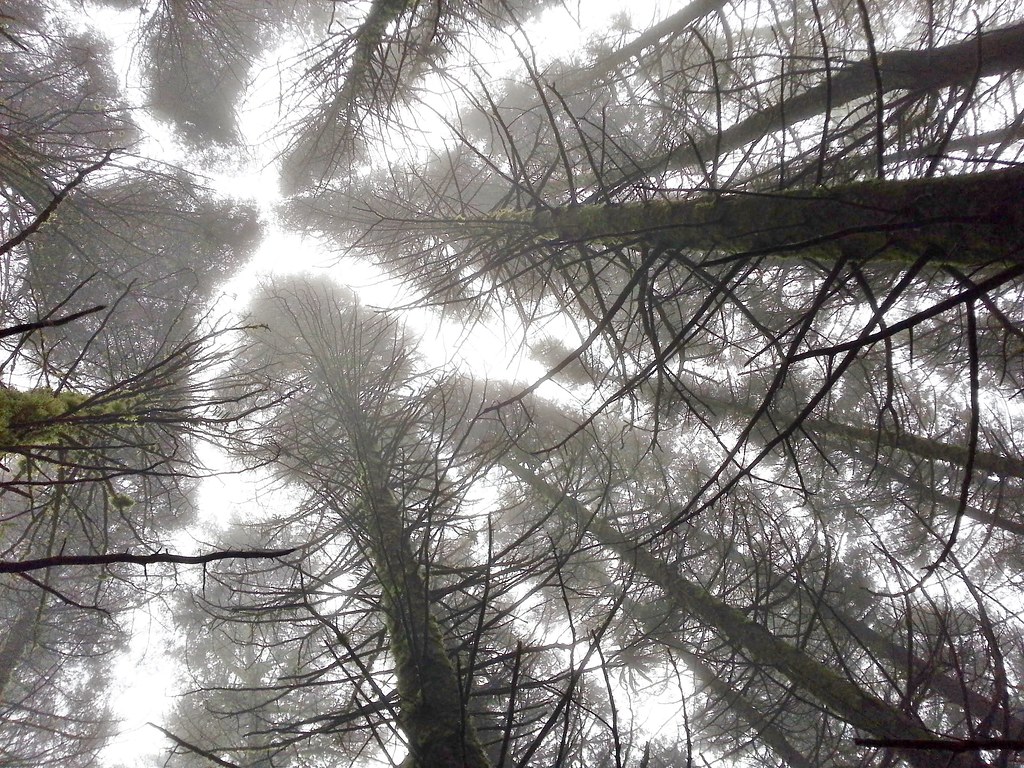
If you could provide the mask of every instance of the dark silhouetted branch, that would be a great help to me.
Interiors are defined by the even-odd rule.
[[[1018,739],[985,738],[965,739],[933,739],[929,740],[915,739],[886,739],[858,738],[853,741],[857,746],[865,746],[883,748],[929,750],[938,750],[956,752],[965,752],[989,750],[1024,750],[1024,740]]]
[[[18,234],[0,245],[0,256],[6,254],[28,239],[44,225],[70,193],[85,180],[88,175],[104,167],[110,160],[116,150],[112,149],[106,152],[101,159],[80,170],[69,183],[62,188],[36,217]]]
[[[295,552],[297,548],[272,550],[226,550],[191,556],[162,553],[139,555],[128,553],[118,553],[94,555],[63,555],[31,560],[7,562],[0,560],[0,573],[21,573],[54,567],[78,565],[103,565],[123,563],[145,565],[164,563],[183,564],[203,564],[226,559],[245,559],[280,558]]]
[[[203,749],[180,738],[166,729],[151,722],[147,722],[148,725],[158,730],[177,745],[226,768],[240,768],[238,765],[218,757],[213,752]]]
[[[0,329],[0,338],[4,338],[13,335],[26,334],[39,329],[62,326],[82,317],[102,311],[106,309],[107,305],[98,305],[85,310],[51,320],[43,320],[11,326],[6,328]]]

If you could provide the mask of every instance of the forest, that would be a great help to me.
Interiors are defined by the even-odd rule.
[[[1008,768],[1024,760],[1024,9],[1015,0],[644,0],[8,0],[0,6],[0,733],[0,767],[359,768],[782,768]],[[126,689],[152,713],[133,724]]]

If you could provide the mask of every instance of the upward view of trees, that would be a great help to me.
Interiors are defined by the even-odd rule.
[[[1024,16],[1019,5],[905,0],[678,0],[616,10],[606,3],[373,1],[364,2],[8,2],[0,17],[0,346],[0,764],[14,766],[121,765],[114,667],[148,613],[177,688],[148,734],[160,744],[140,764],[277,768],[380,765],[426,768],[737,766],[1012,766],[1024,757],[1024,624],[1021,619],[1024,519]],[[268,234],[318,250],[319,271],[293,274],[297,253],[279,252],[254,289],[235,289]],[[257,167],[278,193],[272,205],[223,194],[218,179]],[[375,306],[345,282],[354,263],[399,286],[390,306]],[[248,488],[249,505],[200,493],[217,472]]]

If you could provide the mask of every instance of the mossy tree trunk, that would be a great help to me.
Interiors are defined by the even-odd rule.
[[[879,259],[909,265],[920,259],[937,266],[1024,266],[1024,171],[1014,170],[925,179],[862,182],[833,188],[763,193],[704,194],[684,199],[613,205],[584,205],[538,210],[501,210],[459,221],[420,222],[421,227],[447,231],[453,238],[503,238],[512,243],[534,243],[554,246],[590,242],[659,248],[668,258],[677,253],[708,252],[712,261],[765,256],[811,258],[828,263],[844,257],[860,261]]]
[[[422,768],[490,768],[462,699],[460,681],[446,650],[439,625],[431,613],[428,592],[412,547],[402,512],[389,487],[389,473],[371,439],[355,430],[353,444],[360,463],[358,525],[363,536],[367,557],[380,585],[400,701],[400,726],[408,740],[410,755],[406,765]]]
[[[410,752],[402,768],[490,768],[463,698],[466,670],[456,669],[448,655],[440,621],[434,615],[424,571],[427,564],[419,547],[416,512],[437,510],[439,504],[459,504],[454,498],[423,497],[419,491],[445,482],[443,470],[435,464],[447,423],[431,406],[440,395],[437,382],[421,384],[409,337],[392,316],[363,309],[351,292],[324,278],[287,277],[255,298],[253,317],[265,326],[250,325],[258,342],[251,348],[252,357],[239,364],[273,370],[278,378],[269,389],[287,401],[270,424],[257,427],[276,437],[267,445],[269,456],[283,464],[285,476],[301,483],[331,518],[322,537],[349,537],[360,551],[354,560],[366,566],[379,590],[379,604],[373,607],[385,624],[399,702],[398,723]],[[360,674],[374,674],[360,664]]]

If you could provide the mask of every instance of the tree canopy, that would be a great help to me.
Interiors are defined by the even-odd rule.
[[[388,0],[348,3],[216,0],[8,2],[0,16],[0,760],[13,766],[136,765],[284,768],[385,765],[419,768],[751,766],[1009,767],[1024,755],[1023,537],[1024,510],[1024,9],[962,0],[685,0],[634,4]],[[149,641],[174,687],[147,730],[150,750],[126,751],[117,662]],[[352,283],[354,272],[373,273],[389,292]]]

